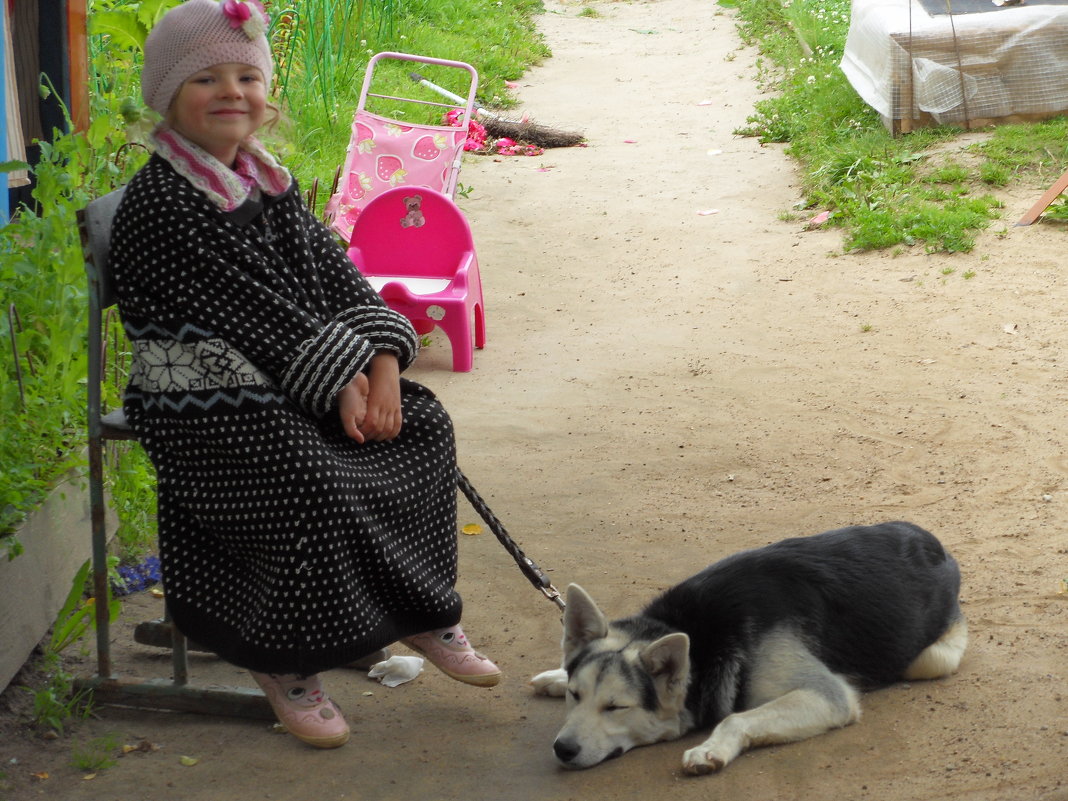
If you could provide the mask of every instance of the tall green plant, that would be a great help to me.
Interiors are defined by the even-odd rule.
[[[27,512],[37,506],[57,477],[82,463],[80,443],[85,442],[86,292],[83,261],[76,223],[76,212],[90,200],[124,182],[141,161],[129,149],[125,129],[114,124],[119,111],[101,113],[97,105],[87,131],[65,134],[57,130],[50,141],[39,141],[40,158],[34,169],[33,207],[18,208],[12,221],[0,230],[0,296],[4,303],[10,347],[5,349],[0,386],[0,407],[6,434],[0,441],[0,459],[5,468],[0,475],[0,554],[12,559],[22,549],[12,533]]]
[[[36,209],[21,208],[13,221],[0,230],[0,294],[14,324],[9,326],[12,347],[5,362],[0,407],[6,429],[0,448],[4,469],[0,480],[0,531],[6,535],[26,510],[37,504],[52,481],[79,461],[71,446],[80,440],[84,424],[84,380],[86,365],[85,328],[85,282],[75,216],[76,210],[120,179],[121,170],[111,158],[110,127],[106,119],[97,119],[85,134],[59,137],[53,142],[40,142],[41,159],[34,169]],[[4,537],[9,555],[17,547],[11,538]]]
[[[284,101],[313,99],[322,105],[322,110],[330,118],[338,111],[333,105],[341,87],[348,87],[355,79],[359,60],[351,58],[351,53],[359,48],[359,42],[364,32],[365,12],[371,17],[377,5],[364,2],[338,3],[333,0],[301,0],[284,7],[273,5],[270,35],[277,63],[278,89]],[[388,5],[378,18],[388,17],[391,12]]]

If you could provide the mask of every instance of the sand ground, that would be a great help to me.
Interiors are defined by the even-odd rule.
[[[518,542],[562,590],[572,580],[588,588],[611,616],[631,613],[656,592],[734,550],[848,524],[907,518],[938,533],[962,564],[971,643],[959,674],[945,681],[900,685],[866,696],[861,723],[802,743],[749,752],[717,776],[683,777],[680,756],[700,735],[640,750],[587,772],[560,771],[549,752],[563,705],[532,696],[526,680],[558,662],[558,611],[529,585],[490,533],[460,537],[461,580],[467,632],[507,673],[494,690],[469,689],[433,672],[390,690],[353,671],[333,672],[328,684],[353,724],[353,741],[339,751],[315,752],[257,722],[104,709],[67,739],[50,742],[10,737],[0,747],[10,800],[218,801],[341,799],[507,801],[585,799],[976,799],[1068,800],[1068,596],[1060,592],[1068,567],[1068,459],[1065,424],[1068,282],[1063,225],[1011,226],[1046,187],[1021,185],[1005,196],[1005,224],[995,224],[970,255],[841,254],[840,236],[779,218],[799,198],[792,164],[782,151],[735,135],[758,97],[755,51],[739,44],[732,14],[701,0],[594,2],[598,17],[580,17],[578,3],[551,0],[540,22],[555,56],[519,80],[518,96],[540,122],[586,131],[590,147],[550,151],[540,158],[471,158],[460,177],[473,193],[461,201],[475,232],[486,292],[489,341],[470,374],[451,373],[448,345],[438,336],[411,372],[442,396],[457,422],[462,468]],[[72,746],[103,736],[159,748],[131,754],[90,780],[69,764]],[[166,660],[119,630],[115,648],[126,671],[165,674]],[[198,655],[192,661],[197,680],[247,684],[240,671]],[[144,594],[129,602],[124,626],[158,614],[160,602]],[[460,524],[481,522],[463,503]]]

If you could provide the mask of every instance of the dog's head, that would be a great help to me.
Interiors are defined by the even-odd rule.
[[[610,625],[589,595],[580,586],[572,584],[568,589],[564,620],[563,653],[567,675],[567,718],[553,745],[554,753],[562,765],[569,768],[586,768],[618,756],[635,747],[680,737],[683,732],[686,693],[689,680],[689,637],[681,632],[668,633],[651,639],[641,637],[641,625]]]

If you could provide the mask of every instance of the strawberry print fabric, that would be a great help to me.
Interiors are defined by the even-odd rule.
[[[354,117],[350,141],[337,192],[331,198],[327,208],[335,232],[347,243],[351,237],[352,228],[360,212],[377,194],[397,186],[423,186],[438,190],[451,197],[454,191],[454,177],[458,171],[467,134],[466,127],[404,125],[395,120],[362,111]]]

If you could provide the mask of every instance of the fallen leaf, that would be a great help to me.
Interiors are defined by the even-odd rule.
[[[155,587],[149,590],[150,595],[155,598],[160,599],[164,598],[164,592],[161,588]]]
[[[96,778],[97,774],[95,773],[91,773],[83,776],[83,780],[91,780]]]
[[[122,747],[123,754],[128,754],[134,752],[153,752],[159,750],[159,746],[147,740],[143,740],[135,745],[127,744]]]
[[[466,524],[461,529],[463,533],[470,536],[477,535],[482,533],[482,527],[477,524]]]
[[[33,778],[40,780],[46,780],[50,778],[49,772],[37,772],[32,774]]]
[[[181,765],[189,767],[198,764],[199,760],[196,758],[186,756],[181,756],[179,759]]]
[[[810,230],[819,227],[828,220],[830,216],[830,212],[825,210],[815,215],[807,222],[806,227]]]

